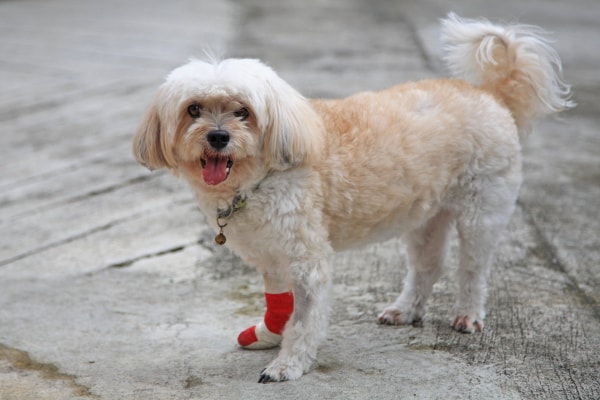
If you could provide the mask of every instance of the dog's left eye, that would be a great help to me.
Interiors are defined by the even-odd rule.
[[[243,121],[247,119],[249,115],[249,112],[247,108],[244,107],[234,112],[234,116],[241,119]]]

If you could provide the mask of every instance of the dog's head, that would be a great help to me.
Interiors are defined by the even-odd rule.
[[[321,152],[322,132],[321,121],[306,99],[284,81],[269,67],[256,60],[248,59],[227,59],[217,63],[211,63],[195,60],[172,71],[159,89],[155,99],[138,129],[133,142],[133,153],[138,162],[151,169],[167,167],[176,174],[180,172],[207,190],[224,186],[237,187],[272,170],[282,170],[309,162]]]

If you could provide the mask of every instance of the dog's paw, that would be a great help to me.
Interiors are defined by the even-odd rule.
[[[266,372],[266,367],[261,373],[259,378],[258,383],[262,383],[265,384],[273,382],[282,382],[287,380],[288,379],[284,376],[275,376],[270,374]]]
[[[458,315],[454,320],[452,327],[457,331],[463,333],[474,333],[475,331],[482,332],[484,326],[483,321],[477,320],[467,315]]]
[[[304,368],[300,360],[294,357],[289,358],[285,357],[278,357],[267,367],[261,371],[258,383],[263,383],[280,382],[299,379],[308,368]]]
[[[378,323],[386,325],[403,325],[417,323],[421,321],[421,317],[420,317],[414,312],[407,310],[402,310],[392,306],[385,309],[378,317]]]

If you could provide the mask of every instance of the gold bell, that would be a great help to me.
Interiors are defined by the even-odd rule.
[[[219,245],[223,245],[226,243],[226,239],[225,235],[221,232],[215,236],[215,242]]]
[[[215,241],[218,245],[222,245],[226,243],[226,238],[223,232],[223,228],[228,225],[226,223],[222,224],[221,224],[219,220],[221,218],[217,217],[217,225],[219,228],[219,232],[215,237]]]

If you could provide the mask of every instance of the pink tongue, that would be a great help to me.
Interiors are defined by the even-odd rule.
[[[227,158],[207,158],[205,166],[202,170],[204,181],[209,185],[216,185],[224,181],[227,177]]]

